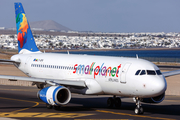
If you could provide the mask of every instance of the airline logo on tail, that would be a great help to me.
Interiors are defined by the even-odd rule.
[[[15,3],[15,7],[16,21],[17,32],[18,46],[18,52],[20,53],[24,53],[39,52],[39,49],[37,47],[32,34],[29,24],[24,11],[23,7],[21,3]]]
[[[27,40],[27,31],[29,27],[28,24],[27,19],[24,13],[19,13],[16,18],[16,23],[18,35],[17,38],[20,43],[20,48],[22,48],[26,42]]]

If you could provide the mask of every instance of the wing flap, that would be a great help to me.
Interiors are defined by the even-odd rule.
[[[64,80],[54,80],[54,82],[62,85],[71,86],[84,87],[86,87],[86,85],[84,81],[78,81]]]
[[[0,75],[0,78],[5,79],[10,79],[11,81],[14,80],[14,81],[19,80],[25,81],[36,82],[44,83],[48,83],[52,85],[57,85],[57,84],[69,86],[82,87],[86,87],[85,83],[83,82],[85,81],[79,81],[65,80],[60,80],[48,79],[40,78],[28,77],[14,76],[4,75]]]

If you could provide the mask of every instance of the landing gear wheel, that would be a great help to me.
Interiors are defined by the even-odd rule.
[[[143,114],[144,112],[143,108],[141,107],[138,109],[140,110],[140,114]]]
[[[140,115],[138,114],[143,114],[144,112],[142,107],[138,108],[137,106],[135,109],[135,114]]]
[[[136,115],[139,115],[140,114],[140,110],[137,106],[134,111]]]
[[[108,98],[107,103],[108,108],[112,108],[114,103],[114,102],[113,98]]]
[[[53,106],[48,104],[46,104],[47,109],[52,109]]]
[[[139,115],[137,114],[143,114],[144,112],[142,107],[140,103],[140,98],[137,97],[135,98],[137,107],[136,107],[134,111],[135,113],[135,114]]]
[[[60,110],[61,106],[54,106],[55,111],[56,110]]]
[[[121,99],[119,98],[115,98],[115,106],[116,108],[120,108],[121,106]]]

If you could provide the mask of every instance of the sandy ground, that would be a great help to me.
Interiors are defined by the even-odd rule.
[[[23,72],[18,69],[13,65],[4,65],[0,64],[0,75],[7,75],[22,76],[26,76]],[[6,79],[0,79],[0,84],[3,85],[11,85],[26,86],[32,86],[32,82],[20,81],[10,81]]]
[[[180,95],[180,75],[177,75],[169,77],[166,78],[167,82],[167,86],[166,95]],[[0,65],[0,74],[3,75],[7,75],[22,76],[27,76],[24,73],[15,67],[13,66],[15,65]],[[11,85],[26,86],[32,86],[32,82],[20,81],[11,81],[4,79],[0,79],[0,84],[3,85]]]
[[[166,95],[180,95],[180,75],[174,75],[176,76],[167,77],[166,79],[167,83],[167,86]]]

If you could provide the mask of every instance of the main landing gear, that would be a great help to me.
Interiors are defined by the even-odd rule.
[[[114,105],[116,108],[120,108],[121,106],[121,99],[117,97],[116,98],[115,94],[113,98],[108,98],[107,102],[107,106],[110,108],[113,108]],[[138,97],[134,97],[136,98],[133,98],[136,103],[136,107],[137,106],[134,111],[136,115],[137,114],[138,115],[139,114],[143,114],[144,112],[142,105],[141,107],[140,98]]]
[[[139,114],[143,114],[144,112],[140,102],[140,98],[136,97],[135,99],[136,105],[137,106],[134,111],[136,115],[137,114],[138,115]]]
[[[47,104],[46,105],[47,109],[51,109],[54,108],[56,110],[60,110],[61,106],[55,106]]]
[[[113,98],[108,98],[107,103],[108,108],[113,108],[114,105],[116,108],[120,108],[121,106],[121,100],[118,96],[117,98],[114,94]]]

